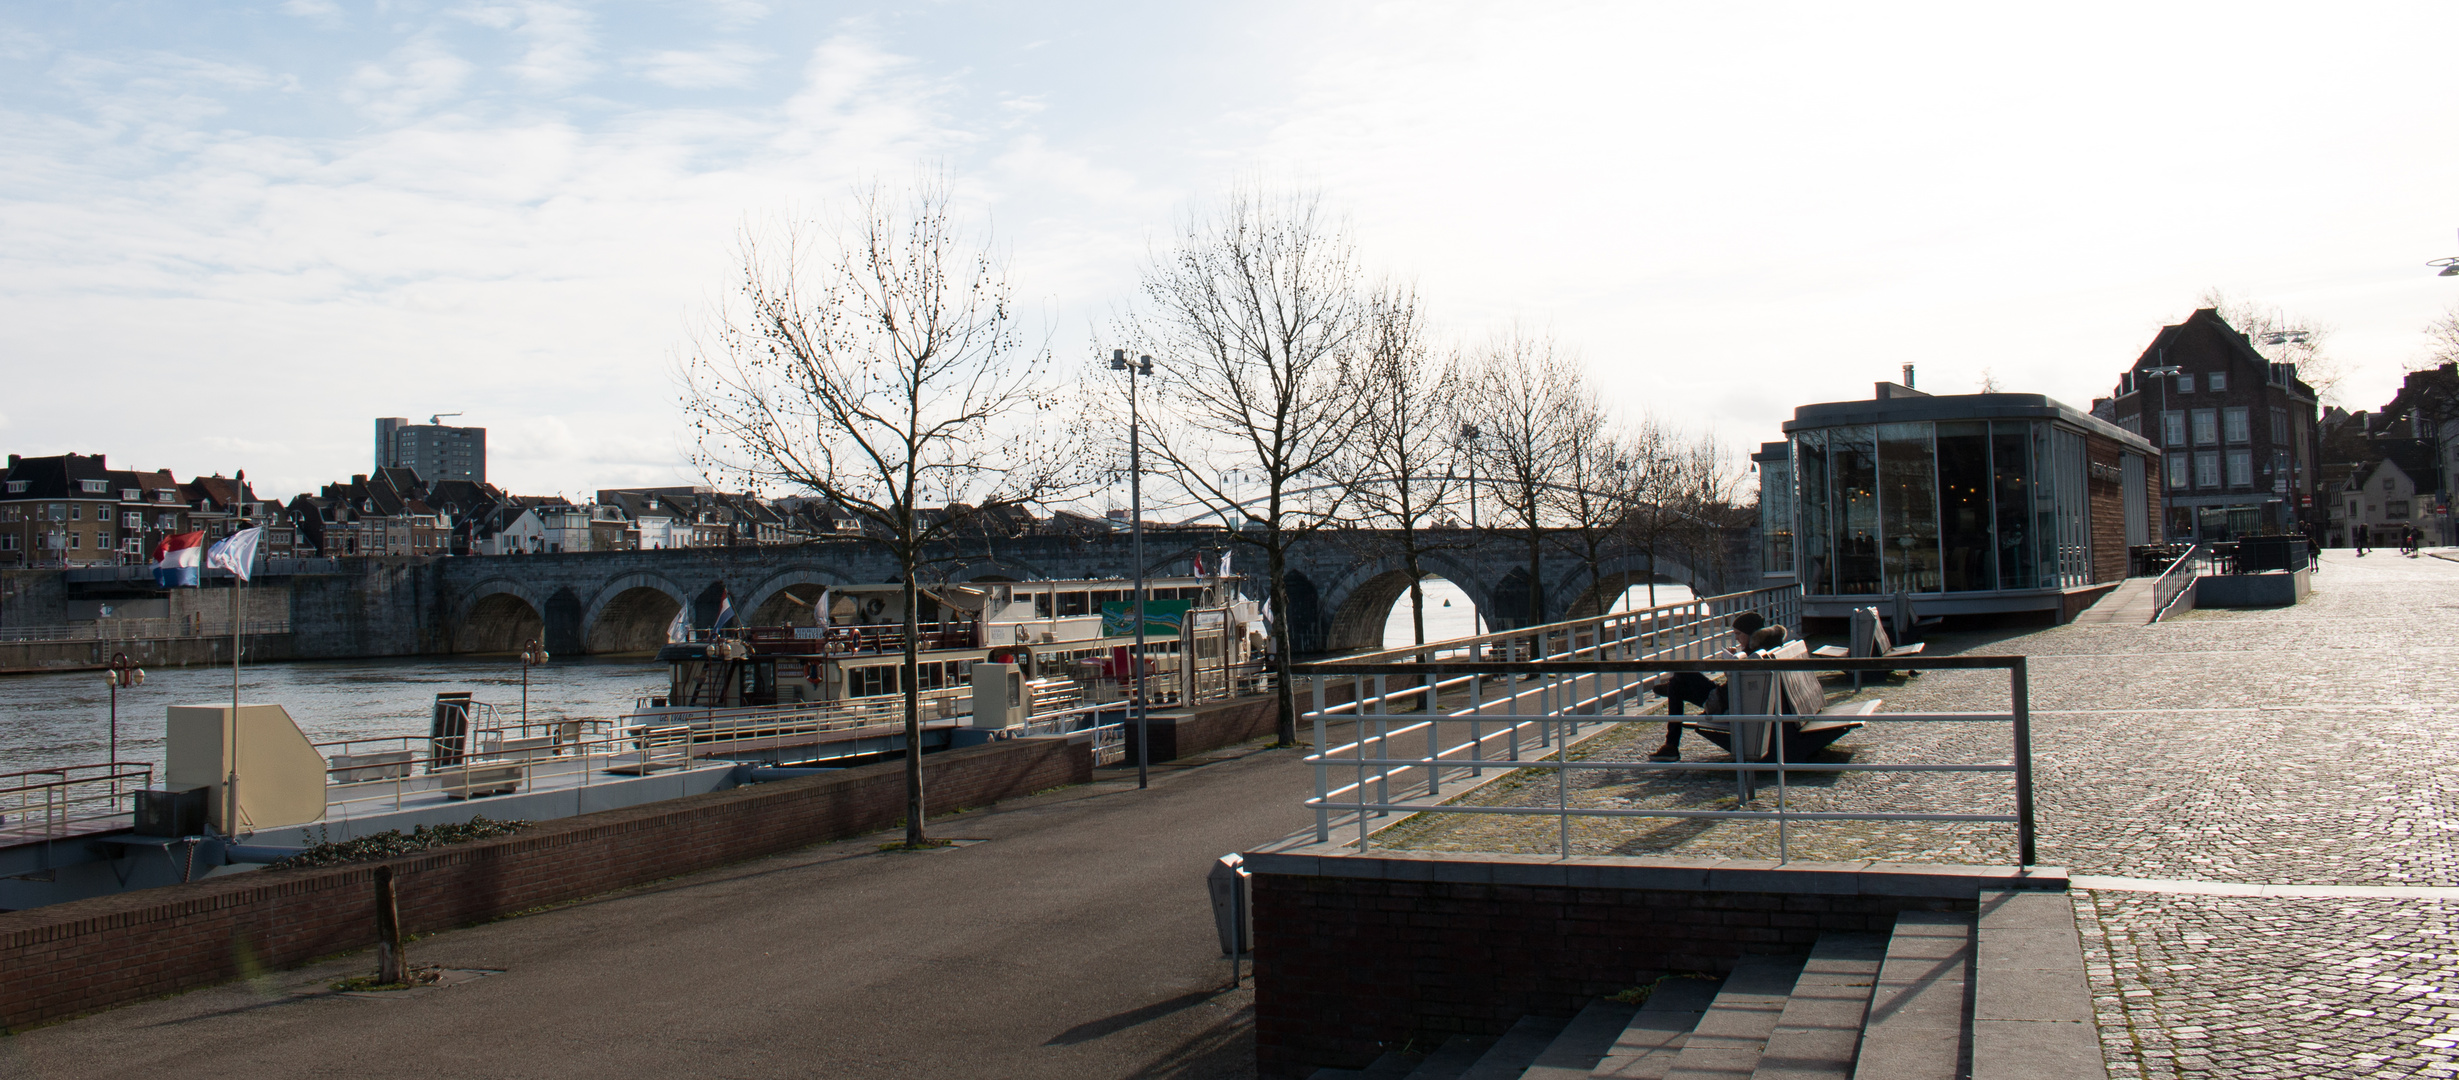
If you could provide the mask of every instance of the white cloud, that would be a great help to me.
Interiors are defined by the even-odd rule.
[[[634,61],[632,65],[651,81],[678,89],[736,88],[751,85],[761,65],[774,57],[771,53],[740,43],[725,43],[698,50],[667,50],[651,53]]]
[[[361,64],[349,79],[342,96],[376,122],[396,125],[458,97],[474,67],[432,39],[423,37],[394,50],[386,64]]]

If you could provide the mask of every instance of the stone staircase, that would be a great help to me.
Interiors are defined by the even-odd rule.
[[[1833,932],[1821,935],[1807,956],[1746,956],[1723,979],[1674,977],[1660,981],[1641,1005],[1596,1000],[1570,1019],[1525,1016],[1500,1037],[1456,1036],[1428,1054],[1389,1053],[1363,1069],[1318,1069],[1313,1080],[1945,1080],[2107,1080],[2069,901],[2060,891],[1982,892],[1976,913],[1906,913],[1887,935]]]

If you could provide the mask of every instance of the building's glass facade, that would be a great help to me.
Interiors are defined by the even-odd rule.
[[[2080,587],[2090,583],[2091,555],[2086,495],[2088,470],[2084,435],[2043,420],[1969,420],[1843,425],[1793,430],[1792,531],[1785,539],[1805,593],[1815,595],[1976,592]],[[1784,512],[1763,496],[1762,516]]]

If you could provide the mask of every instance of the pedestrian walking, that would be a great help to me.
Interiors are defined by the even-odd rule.
[[[2362,557],[2366,554],[2370,538],[2370,529],[2364,522],[2358,522],[2353,529],[2353,543],[2358,556]]]

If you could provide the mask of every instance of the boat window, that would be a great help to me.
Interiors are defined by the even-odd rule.
[[[897,692],[899,688],[896,674],[898,668],[894,665],[876,665],[849,669],[847,675],[849,697],[873,696]]]
[[[1034,617],[1039,618],[1051,618],[1053,613],[1052,602],[1052,595],[1047,591],[1037,591],[1032,594],[1032,599],[1034,606]]]
[[[1096,605],[1107,603],[1126,603],[1131,601],[1131,592],[1127,590],[1110,590],[1092,592],[1092,602]]]
[[[1057,614],[1062,617],[1083,616],[1089,614],[1088,593],[1084,591],[1068,591],[1057,594]]]
[[[927,663],[918,663],[916,669],[916,684],[920,690],[937,690],[943,683],[943,664],[936,662]]]
[[[947,673],[947,680],[949,686],[969,686],[971,665],[976,661],[949,662]]]

